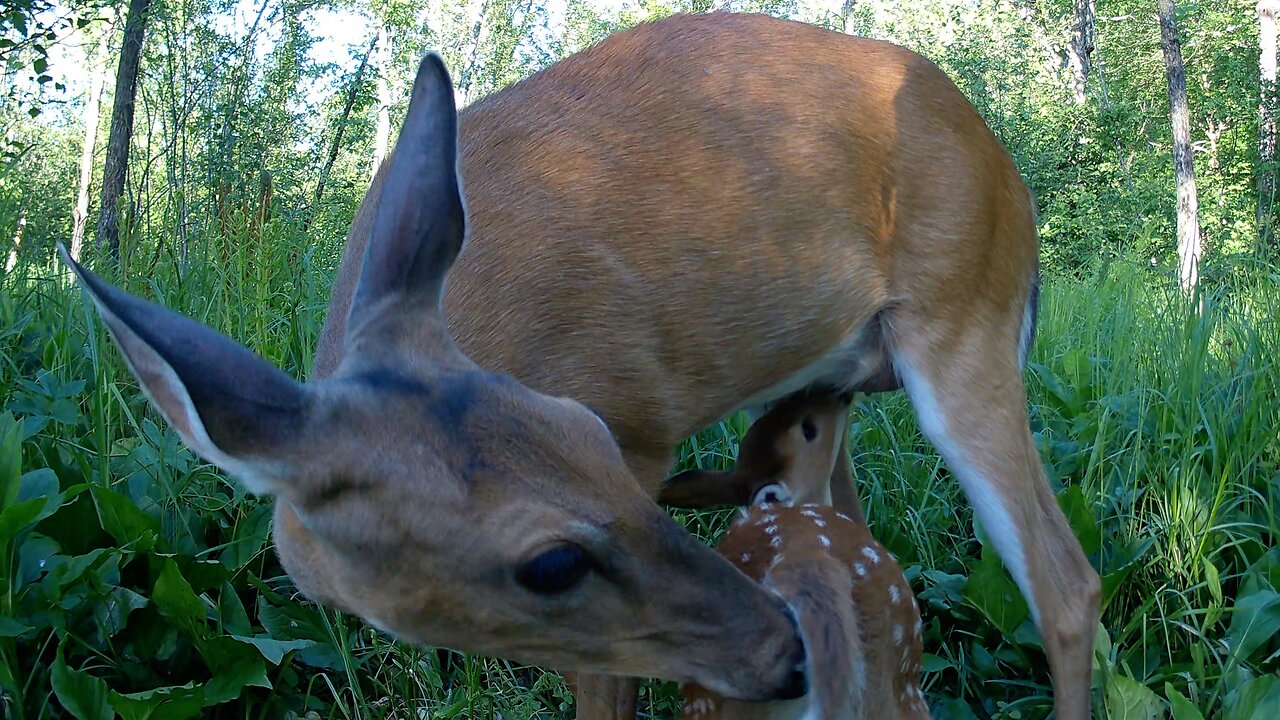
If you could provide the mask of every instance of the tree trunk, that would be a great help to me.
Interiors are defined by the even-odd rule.
[[[20,249],[24,234],[27,218],[27,212],[25,204],[20,211],[14,235],[10,245],[10,250],[5,265],[4,275],[9,275],[17,265]]]
[[[1201,253],[1201,240],[1198,219],[1198,205],[1193,157],[1191,144],[1188,102],[1185,72],[1177,29],[1174,18],[1173,0],[1158,0],[1158,7],[1162,49],[1168,78],[1173,155],[1177,194],[1177,229],[1181,288],[1190,291],[1198,284],[1198,272]]]
[[[1071,39],[1068,45],[1068,62],[1072,74],[1073,98],[1076,104],[1084,104],[1086,100],[1087,79],[1090,72],[1096,41],[1096,15],[1095,0],[1074,0],[1074,20]]]
[[[1260,49],[1259,160],[1257,214],[1259,254],[1268,254],[1272,251],[1273,223],[1273,209],[1277,184],[1276,156],[1277,136],[1276,99],[1277,91],[1277,39],[1276,16],[1280,6],[1280,0],[1259,0],[1256,7],[1259,24],[1259,45]]]
[[[111,128],[108,143],[101,194],[100,211],[97,227],[97,240],[99,244],[105,243],[109,246],[113,260],[120,263],[118,204],[126,183],[130,144],[133,128],[136,88],[148,10],[151,0],[130,0],[116,79]]]
[[[392,61],[391,45],[388,28],[384,20],[376,42],[376,56],[378,109],[373,160],[371,174],[376,174],[381,164],[386,157],[389,150],[391,93],[389,77]]]
[[[309,229],[311,223],[319,211],[319,205],[322,198],[327,180],[341,147],[341,142],[348,119],[363,82],[363,78],[371,55],[377,47],[378,40],[376,35],[363,57],[350,87],[340,116],[327,160],[321,171],[317,184],[312,204],[312,210],[303,229]]]
[[[79,182],[76,206],[73,213],[73,229],[70,252],[73,259],[80,260],[88,215],[94,155],[99,118],[100,102],[107,71],[110,33],[104,30],[99,41],[97,53],[92,66],[89,93],[83,113],[84,132],[79,172]]]

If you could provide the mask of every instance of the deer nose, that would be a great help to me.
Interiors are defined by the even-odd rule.
[[[796,667],[788,677],[786,682],[780,689],[777,695],[777,700],[790,700],[797,699],[804,696],[808,691],[808,686],[807,677],[802,668]]]
[[[776,700],[790,700],[800,698],[808,692],[808,679],[805,670],[807,663],[807,649],[799,629],[799,624],[790,607],[784,606],[784,615],[790,623],[797,640],[791,663],[792,670],[785,679],[783,685],[776,691]]]

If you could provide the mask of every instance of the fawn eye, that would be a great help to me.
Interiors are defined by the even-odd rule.
[[[516,570],[516,579],[524,587],[534,593],[542,595],[551,595],[565,592],[579,583],[592,568],[592,562],[586,551],[577,545],[565,543],[547,550],[520,565]]]

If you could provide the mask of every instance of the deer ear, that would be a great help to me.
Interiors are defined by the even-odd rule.
[[[240,344],[202,324],[112,286],[76,263],[59,243],[59,253],[76,274],[148,398],[194,453],[241,479],[253,493],[264,494],[284,475],[284,462],[272,459],[299,433],[305,419],[308,395],[303,386]]]
[[[452,82],[442,59],[431,52],[420,62],[405,120],[389,163],[351,314],[353,326],[390,295],[419,299],[438,310],[447,272],[463,246],[465,234],[465,210],[457,166],[457,116]]]
[[[729,471],[712,471],[695,469],[679,473],[669,478],[659,494],[658,502],[673,507],[687,509],[702,509],[720,506],[746,506],[751,498],[750,488]]]

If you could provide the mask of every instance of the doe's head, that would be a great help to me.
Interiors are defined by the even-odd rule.
[[[441,307],[447,273],[464,246],[468,222],[457,165],[457,119],[453,88],[443,62],[432,53],[419,67],[403,129],[392,154],[349,319],[343,362],[330,376],[304,385],[214,329],[108,285],[67,257],[149,399],[194,452],[241,479],[251,491],[276,497],[274,539],[283,564],[304,595],[357,615],[405,640],[507,657],[562,670],[694,680],[738,698],[760,699],[803,694],[803,647],[782,602],[765,592],[670,519],[635,483],[604,421],[575,400],[536,393],[510,377],[483,370],[462,353],[450,337]]]

